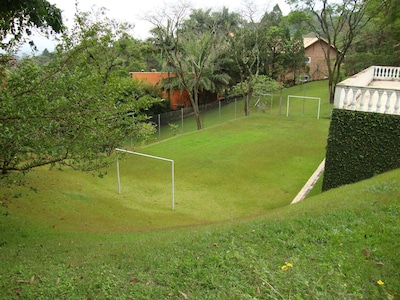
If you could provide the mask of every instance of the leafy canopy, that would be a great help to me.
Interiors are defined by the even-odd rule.
[[[77,17],[77,25],[71,34],[65,33],[62,44],[58,45],[54,58],[48,64],[40,65],[35,59],[27,58],[13,65],[11,59],[6,67],[8,73],[3,78],[0,93],[0,167],[3,174],[12,171],[28,171],[36,167],[49,164],[67,165],[79,170],[96,170],[112,162],[109,158],[114,149],[127,139],[138,141],[145,140],[153,131],[153,126],[147,123],[146,110],[151,106],[155,99],[149,96],[131,80],[128,71],[122,76],[127,58],[124,51],[125,27],[107,19],[97,19],[93,21],[88,14],[82,14]]]
[[[62,32],[63,26],[61,10],[54,5],[45,0],[3,0],[0,6],[0,48],[4,50],[9,50],[20,43],[25,41],[26,36],[30,36],[34,28],[40,29],[44,33],[48,33],[49,28],[53,32],[58,33]],[[33,45],[32,39],[29,44]]]

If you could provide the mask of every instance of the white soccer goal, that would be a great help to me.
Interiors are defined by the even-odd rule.
[[[321,98],[317,97],[299,96],[292,95],[288,95],[287,102],[287,112],[286,116],[288,117],[289,116],[290,98],[298,98],[303,99],[303,102],[305,99],[309,99],[318,100],[317,118],[318,120],[320,117],[320,108]],[[303,103],[303,116],[304,114],[304,101]]]
[[[171,162],[172,172],[171,186],[172,188],[172,210],[174,210],[174,183],[174,160],[169,159],[155,156],[136,152],[131,151],[122,149],[116,148],[117,153],[116,158],[117,177],[118,185],[118,191],[119,195],[121,192],[120,175],[119,168],[118,151],[121,152],[137,155],[146,157],[150,158],[164,161]]]
[[[254,107],[257,107],[259,111],[265,112],[267,108],[268,100],[269,98],[270,100],[270,112],[272,112],[273,104],[273,94],[260,94],[258,99],[255,104]],[[267,99],[262,99],[262,97],[264,97]]]

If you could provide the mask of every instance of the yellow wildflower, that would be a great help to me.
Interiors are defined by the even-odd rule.
[[[384,285],[384,282],[382,280],[378,280],[377,283],[379,285]]]
[[[280,268],[284,271],[285,271],[289,268],[292,268],[293,266],[293,264],[286,262],[285,261],[285,265],[284,265]]]

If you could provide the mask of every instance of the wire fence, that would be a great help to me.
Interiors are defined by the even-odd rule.
[[[197,124],[192,107],[184,107],[180,109],[156,115],[150,117],[150,121],[155,125],[156,132],[146,143],[158,142],[181,134],[197,131]],[[203,129],[245,117],[245,101],[241,98],[232,98],[199,105],[201,125]],[[247,108],[250,114],[260,113],[288,117],[289,113],[288,98],[287,92],[282,94],[266,94],[252,99],[249,103]],[[290,118],[302,117],[311,118],[316,118],[317,114],[319,119],[319,104],[314,100],[309,100],[307,96],[295,96],[300,98],[290,102]],[[132,140],[127,142],[126,146],[132,149],[136,146]],[[325,110],[331,111],[331,107],[324,107],[323,117],[328,114]]]
[[[159,141],[179,134],[191,132],[197,130],[197,126],[192,106],[177,110],[155,115],[151,117],[150,121],[156,125],[157,131],[156,135],[153,140]],[[245,102],[243,99],[233,98],[205,104],[199,106],[201,124],[203,129],[240,118],[245,116]],[[279,104],[279,95],[274,97],[270,95],[268,98],[262,99],[256,99],[250,102],[248,108],[250,112],[261,112],[265,113],[272,112],[273,108]]]

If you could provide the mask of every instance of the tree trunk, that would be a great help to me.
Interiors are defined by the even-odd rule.
[[[248,93],[244,99],[245,100],[244,103],[244,112],[245,116],[249,116],[249,95]]]
[[[249,113],[249,108],[250,100],[252,96],[252,79],[253,81],[252,77],[248,82],[248,85],[247,92],[246,96],[244,100],[245,100],[244,107],[245,116],[249,116],[250,112]]]
[[[329,103],[332,104],[334,103],[334,85],[332,76],[330,76],[329,79]]]
[[[197,129],[197,130],[201,130],[202,129],[202,125],[200,115],[199,104],[198,97],[198,93],[195,91],[193,95],[194,97],[193,101],[194,100],[192,104],[194,104],[193,107],[196,121]]]
[[[201,122],[199,109],[197,106],[195,109],[194,107],[195,118],[196,120],[197,130],[201,130],[202,128],[202,124]]]

